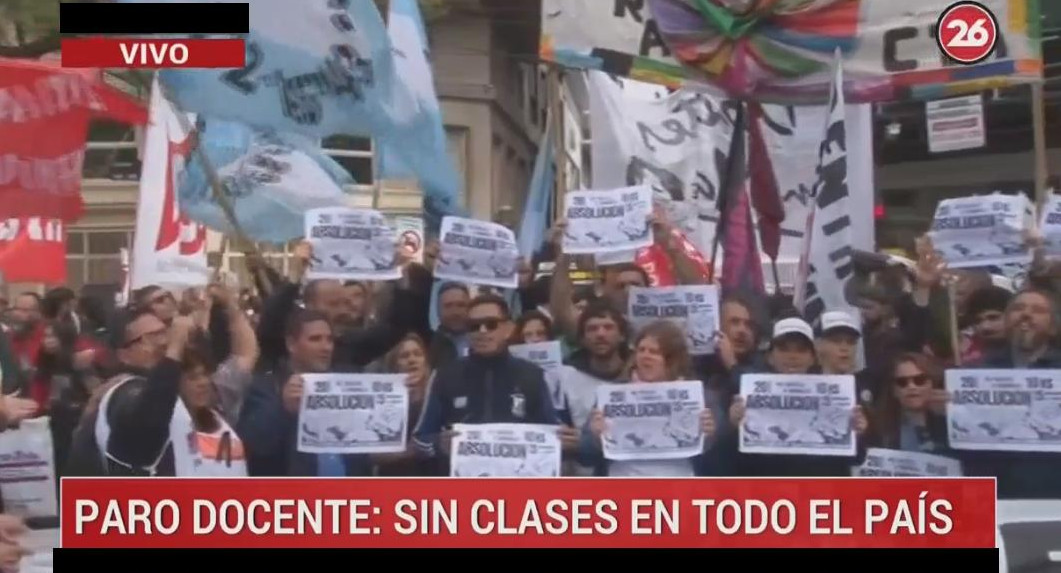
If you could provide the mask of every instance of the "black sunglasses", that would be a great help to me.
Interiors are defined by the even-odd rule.
[[[492,332],[498,329],[503,322],[503,320],[498,318],[486,318],[488,319],[474,320],[470,320],[468,324],[470,331],[477,332],[484,329],[489,332]]]
[[[894,378],[896,385],[902,388],[905,388],[912,384],[919,387],[927,385],[930,381],[929,376],[922,374],[919,375],[903,377],[897,376]]]

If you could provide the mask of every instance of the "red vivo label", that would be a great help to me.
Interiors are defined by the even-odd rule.
[[[573,548],[991,548],[995,547],[995,484],[993,479],[752,479],[394,479],[94,479],[64,478],[61,485],[63,548],[488,548],[492,547]]]
[[[84,38],[62,39],[61,56],[63,67],[78,68],[241,68],[245,66],[245,47],[243,39],[167,39],[103,38]]]

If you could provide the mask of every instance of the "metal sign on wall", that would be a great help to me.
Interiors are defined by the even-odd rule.
[[[982,94],[969,96],[926,102],[926,126],[930,153],[939,153],[984,147],[986,143],[986,130]]]

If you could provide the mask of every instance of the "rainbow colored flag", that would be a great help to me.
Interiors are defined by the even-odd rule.
[[[845,94],[849,104],[902,99],[937,99],[965,93],[1008,87],[1042,78],[1039,0],[981,0],[994,15],[1000,28],[999,41],[992,55],[978,64],[961,65],[943,56],[934,37],[939,18],[953,0],[646,0],[642,2],[604,2],[600,0],[544,0],[541,57],[568,67],[591,69],[673,87],[697,84],[730,97],[784,104],[821,104],[827,102],[834,52],[841,51],[845,75]]]

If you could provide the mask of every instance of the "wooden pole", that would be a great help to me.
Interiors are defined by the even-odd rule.
[[[961,338],[958,319],[957,290],[957,282],[954,280],[950,280],[947,285],[949,312],[949,325],[951,346],[954,357],[954,364],[960,368],[963,362],[962,357]]]
[[[1047,187],[1049,176],[1045,120],[1044,87],[1042,81],[1032,85],[1032,96],[1031,100],[1034,140],[1034,154],[1035,200],[1040,210],[1045,206],[1047,199]]]
[[[378,211],[381,200],[382,186],[382,181],[379,170],[380,168],[379,154],[380,150],[377,140],[372,140],[371,146],[372,152],[373,195],[372,196],[371,208]]]
[[[200,144],[196,126],[192,125],[186,114],[179,107],[175,102],[170,92],[160,81],[157,85],[163,90],[163,94],[178,120],[183,131],[190,136],[195,136],[192,152],[196,154],[200,160],[210,185],[213,199],[222,210],[236,237],[243,245],[247,256],[254,257],[261,262],[265,261],[253,240],[244,232],[236,217],[233,206],[225,192],[219,176],[215,167]],[[263,269],[257,269],[257,274],[263,286],[268,287],[269,283]]]

